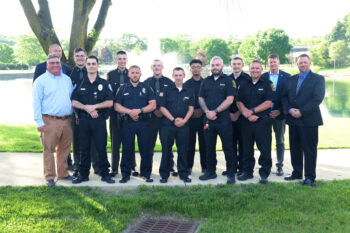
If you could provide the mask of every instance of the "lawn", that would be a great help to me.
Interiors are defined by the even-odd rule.
[[[15,152],[41,152],[42,148],[40,144],[39,134],[34,126],[30,125],[21,126],[13,125],[0,125],[0,151]],[[317,146],[321,149],[348,148],[350,148],[350,143],[349,145],[350,137],[350,118],[324,118],[324,126],[320,127],[319,145]],[[288,134],[288,126],[285,134],[286,148],[289,149]],[[155,151],[161,151],[161,146],[158,139]],[[222,151],[221,142],[218,138],[217,149]],[[110,140],[108,140],[107,151],[111,152],[110,147]],[[273,137],[272,147],[274,150],[275,146],[275,140]],[[174,150],[176,149],[174,146]]]
[[[0,187],[0,226],[1,232],[121,232],[131,223],[136,220],[142,215],[164,216],[173,216],[177,218],[186,218],[190,220],[199,220],[202,224],[200,231],[209,233],[222,232],[342,232],[350,232],[350,180],[326,182],[318,181],[315,188],[304,187],[296,183],[270,183],[266,185],[255,184],[230,186],[226,185],[220,185],[216,187],[204,186],[180,187],[150,187],[141,186],[135,191],[125,191],[120,195],[105,194],[99,191],[84,187],[80,188],[55,187],[51,188],[42,186],[36,187]]]

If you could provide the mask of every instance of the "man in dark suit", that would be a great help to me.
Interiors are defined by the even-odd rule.
[[[282,95],[286,81],[290,76],[290,74],[283,71],[279,69],[280,62],[278,54],[271,54],[268,58],[268,63],[270,70],[270,72],[263,73],[262,78],[265,79],[270,80],[273,84],[275,91],[275,98],[273,102],[271,107],[271,111],[269,115],[272,120],[272,125],[276,140],[276,145],[277,161],[276,165],[277,169],[277,176],[283,176],[283,167],[285,144],[284,145],[285,122],[285,115],[283,114],[282,105],[281,101]]]
[[[42,63],[41,63],[36,66],[33,78],[33,82],[42,74],[46,72],[46,65],[47,67],[46,61]],[[49,54],[58,54],[61,60],[62,54],[62,48],[57,44],[51,44],[49,48]],[[67,65],[63,63],[61,63],[62,65],[62,70],[64,74],[69,75],[71,72],[71,68]]]
[[[317,157],[318,129],[319,125],[323,125],[323,122],[319,106],[323,101],[325,94],[325,81],[323,76],[314,73],[310,70],[311,62],[309,57],[307,54],[303,54],[298,57],[297,63],[300,73],[289,78],[286,82],[285,89],[283,93],[282,101],[284,112],[286,115],[286,122],[289,126],[289,134],[291,157],[291,161],[293,168],[291,176],[285,178],[285,180],[294,180],[302,178],[303,170],[303,156],[305,161],[305,180],[300,184],[310,186],[314,183],[316,176],[316,161]]]

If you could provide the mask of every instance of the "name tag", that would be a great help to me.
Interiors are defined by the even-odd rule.
[[[225,86],[225,84],[224,83],[220,83],[220,86]]]
[[[129,93],[124,93],[124,96],[129,95]]]
[[[189,99],[189,97],[184,97],[184,99]]]
[[[258,91],[263,91],[264,89],[263,88],[259,88]]]
[[[87,90],[84,88],[80,88],[80,90]]]

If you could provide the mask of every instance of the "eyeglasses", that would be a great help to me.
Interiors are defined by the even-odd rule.
[[[59,65],[61,63],[59,62],[48,62],[48,64],[53,65]]]
[[[83,55],[75,55],[75,57],[79,58],[83,58],[87,56]]]
[[[191,66],[192,69],[200,69],[202,67],[200,66]]]

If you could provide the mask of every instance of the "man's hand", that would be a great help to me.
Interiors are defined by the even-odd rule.
[[[183,127],[186,123],[186,121],[182,118],[176,118],[174,123],[175,125],[175,126],[179,127]]]
[[[85,105],[84,110],[90,114],[91,115],[90,113],[96,110],[96,109],[95,105]]]
[[[38,131],[42,133],[45,132],[46,128],[46,126],[44,125],[42,126],[37,128]]]
[[[293,117],[298,119],[298,117],[299,119],[302,115],[299,109],[293,108],[292,107],[289,111],[289,112]]]
[[[200,109],[194,109],[193,113],[192,118],[200,118],[202,115],[202,110]]]
[[[253,112],[250,110],[248,109],[244,109],[243,108],[242,113],[245,118],[248,118],[253,115]]]
[[[210,111],[206,112],[206,117],[210,120],[216,120],[217,119],[216,112],[214,111]]]
[[[240,115],[240,112],[238,111],[235,113],[230,113],[230,117],[232,122],[236,122],[238,119]]]
[[[138,117],[141,112],[141,110],[139,109],[133,109],[128,113],[130,117],[134,119],[135,117],[139,118]]]
[[[99,116],[97,111],[95,110],[89,113],[91,117],[95,119],[99,117],[97,116]]]
[[[252,115],[248,117],[248,120],[251,122],[256,122],[259,118],[259,117],[255,115]]]
[[[159,109],[156,109],[154,112],[154,114],[157,116],[155,117],[161,118],[163,115]]]
[[[270,118],[274,119],[280,115],[282,113],[278,110],[272,110],[269,115],[270,117]]]

